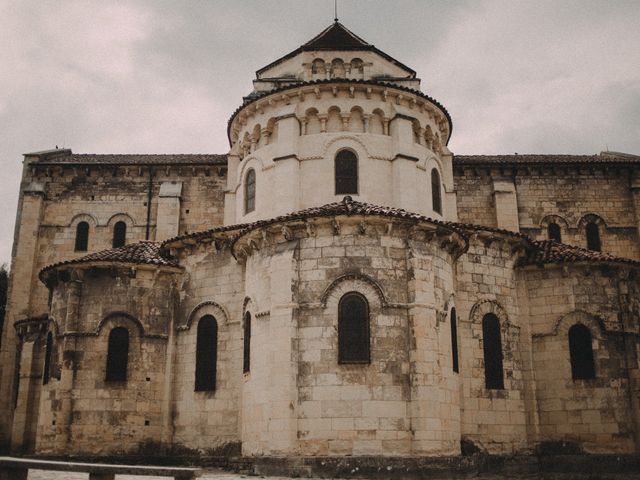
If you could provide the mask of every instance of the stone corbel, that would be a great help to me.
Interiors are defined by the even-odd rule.
[[[283,225],[281,229],[281,232],[285,240],[289,241],[293,239],[293,233],[290,227]]]
[[[333,234],[336,235],[340,235],[341,227],[339,222],[335,218],[332,220],[332,224]]]

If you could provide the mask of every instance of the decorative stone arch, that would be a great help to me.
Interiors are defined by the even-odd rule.
[[[76,227],[79,223],[83,221],[87,222],[91,226],[95,228],[100,224],[97,219],[94,215],[86,213],[80,213],[73,216],[68,226],[71,227]]]
[[[369,152],[364,142],[359,138],[353,135],[344,135],[332,138],[325,143],[323,150],[323,158],[327,158],[334,159],[338,151],[347,149],[353,151],[357,156],[359,160],[361,159],[370,158]]]
[[[202,302],[192,309],[186,320],[185,324],[178,327],[178,330],[189,330],[193,324],[194,320],[208,314],[216,318],[218,325],[228,324],[229,320],[229,316],[226,309],[221,305],[213,301],[206,301]]]
[[[356,133],[365,133],[364,116],[364,111],[362,107],[358,105],[354,105],[350,110],[349,125],[349,131]]]
[[[569,224],[565,218],[556,214],[550,214],[543,217],[540,223],[540,229],[546,230],[550,223],[556,223],[567,231],[569,228]]]
[[[430,172],[432,168],[437,168],[439,172],[441,177],[441,182],[443,178],[444,165],[443,167],[442,161],[435,156],[431,155],[421,159],[416,163],[416,168]]]
[[[371,116],[369,120],[369,128],[367,133],[371,134],[375,134],[384,135],[385,131],[384,123],[386,116],[384,111],[380,108],[376,108],[371,112]]]
[[[113,215],[109,218],[106,224],[111,230],[117,221],[122,221],[126,223],[128,227],[132,227],[136,225],[136,223],[130,215],[126,213],[121,212]]]
[[[338,133],[344,131],[343,124],[342,115],[342,111],[340,107],[336,105],[331,105],[327,111],[326,118],[325,131],[328,133]]]
[[[54,316],[50,315],[48,315],[49,325],[48,330],[52,332],[56,338],[60,336],[61,334],[60,324],[59,323]]]
[[[447,316],[448,315],[452,308],[456,308],[455,297],[455,293],[450,293],[447,299],[444,303],[444,313],[445,311]]]
[[[115,326],[124,326],[125,323],[132,324],[136,327],[139,337],[142,338],[145,336],[144,328],[140,320],[133,316],[125,312],[119,311],[113,311],[104,316],[98,325],[94,332],[94,335],[99,336],[104,326],[109,322],[119,324]],[[114,322],[114,320],[125,320],[125,322]]]
[[[498,302],[492,299],[483,299],[475,303],[471,309],[469,317],[472,324],[477,325],[481,325],[483,317],[487,314],[491,313],[495,315],[500,322],[501,331],[505,331],[510,327],[519,328],[510,322],[510,321],[506,311]]]
[[[544,333],[536,334],[535,337],[554,336],[567,336],[570,328],[576,324],[583,324],[589,329],[594,337],[600,340],[605,332],[604,321],[599,317],[582,310],[575,310],[560,317],[555,321],[550,331]]]
[[[607,229],[607,224],[603,218],[597,214],[593,213],[588,213],[580,218],[577,224],[577,228],[581,230],[589,223],[594,223],[600,227],[601,226]]]
[[[257,173],[264,170],[268,170],[269,166],[265,160],[260,157],[256,155],[250,155],[243,160],[240,165],[240,169],[238,173],[237,184],[235,188],[235,192],[238,193],[238,190],[244,183],[246,175],[249,169],[253,168],[256,172],[256,181],[259,181]]]
[[[328,305],[335,302],[336,307],[339,300],[344,294],[352,291],[360,293],[366,298],[369,303],[370,307],[376,306],[378,309],[388,306],[388,303],[382,287],[373,279],[365,275],[358,273],[348,273],[340,276],[333,280],[325,289],[320,299],[321,308],[327,308]]]
[[[331,62],[331,78],[346,78],[346,70],[345,63],[342,58],[334,58]]]

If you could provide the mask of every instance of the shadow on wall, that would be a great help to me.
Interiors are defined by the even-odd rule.
[[[0,266],[0,346],[2,342],[2,334],[3,328],[6,309],[7,296],[8,286],[8,272],[4,264]]]

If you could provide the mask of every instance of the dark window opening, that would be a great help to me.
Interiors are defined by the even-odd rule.
[[[570,359],[573,379],[595,379],[595,369],[592,345],[592,337],[589,329],[585,326],[581,324],[575,324],[570,328],[568,333],[569,339]]]
[[[487,389],[504,389],[503,357],[499,319],[493,314],[490,313],[485,315],[482,322],[485,380],[485,385]]]
[[[548,239],[551,240],[561,243],[561,233],[560,226],[556,223],[549,223],[547,228],[548,232]]]
[[[601,251],[601,242],[600,237],[599,228],[597,224],[593,222],[589,222],[586,226],[587,248],[594,251]]]
[[[255,170],[250,169],[246,175],[245,188],[245,214],[251,212],[255,210],[256,183],[256,177]]]
[[[43,385],[48,384],[50,379],[51,373],[51,363],[53,351],[53,337],[51,332],[49,332],[46,337],[45,356],[44,360],[43,381],[42,380]]]
[[[342,150],[335,156],[335,194],[358,194],[358,160],[355,154],[348,150]]]
[[[113,233],[113,240],[112,244],[113,248],[123,247],[126,243],[126,235],[127,227],[126,223],[122,221],[118,221],[114,226]]]
[[[76,230],[75,245],[75,251],[87,251],[88,247],[89,228],[89,224],[83,221],[77,224]]]
[[[108,342],[106,374],[105,381],[127,381],[128,352],[129,350],[129,333],[127,329],[123,327],[116,327],[110,331]]]
[[[442,208],[441,187],[440,176],[438,170],[434,168],[431,172],[431,179],[432,201],[432,208],[436,213],[442,214]]]
[[[195,391],[215,391],[216,385],[217,345],[217,332],[218,328],[216,319],[210,315],[206,315],[200,319],[197,330],[196,353],[195,386]]]
[[[247,373],[250,372],[250,356],[251,334],[251,314],[247,311],[244,318],[244,325],[243,356],[243,373]]]
[[[351,363],[370,363],[370,341],[369,318],[369,308],[367,300],[359,293],[352,292],[344,295],[340,300],[338,307],[338,363],[342,364]]]
[[[457,338],[457,321],[456,312],[455,308],[452,308],[451,313],[450,319],[451,323],[451,334],[452,354],[453,370],[455,373],[459,373],[458,345]]]

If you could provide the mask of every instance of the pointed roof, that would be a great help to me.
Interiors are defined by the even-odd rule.
[[[336,21],[311,40],[300,47],[304,51],[327,50],[334,50],[369,49],[373,46],[349,30],[339,22]]]
[[[407,71],[411,77],[416,77],[415,71],[377,48],[352,32],[339,22],[335,21],[316,36],[295,50],[260,69],[256,73],[258,77],[265,71],[282,62],[304,51],[373,51],[390,62]]]

